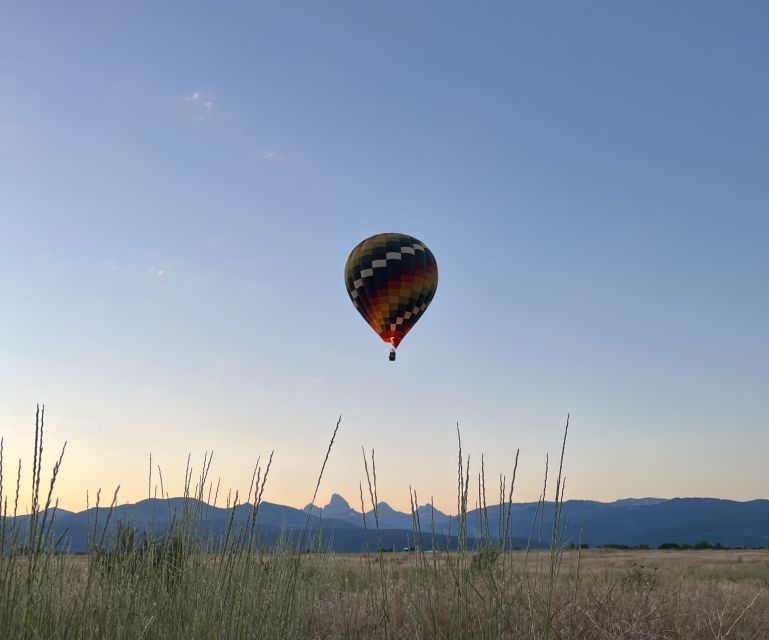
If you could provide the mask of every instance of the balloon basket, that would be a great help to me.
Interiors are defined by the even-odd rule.
[[[393,348],[392,347],[389,353],[389,361],[395,361],[396,357],[396,350]]]

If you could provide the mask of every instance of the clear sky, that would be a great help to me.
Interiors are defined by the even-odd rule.
[[[336,417],[344,417],[318,499],[323,504],[334,490],[355,502],[363,472],[360,446],[376,449],[380,498],[406,508],[409,484],[448,512],[456,507],[456,421],[474,469],[485,452],[487,474],[510,473],[516,447],[521,448],[517,499],[537,499],[546,453],[557,454],[567,411],[573,416],[567,453],[567,497],[607,500],[631,496],[767,497],[769,432],[769,8],[767,2],[320,2],[2,2],[0,21],[0,431],[6,442],[6,484],[13,479],[18,456],[30,467],[35,403],[47,403],[46,471],[63,440],[69,440],[58,493],[65,508],[83,508],[86,490],[121,488],[121,502],[146,497],[148,454],[163,468],[169,492],[179,494],[188,451],[199,468],[204,450],[215,450],[212,474],[225,487],[246,490],[256,457],[276,450],[265,499],[300,506],[309,501]],[[345,259],[358,240],[382,231],[404,232],[425,241],[437,258],[441,280],[433,304],[401,346],[396,364],[350,303],[341,280]]]

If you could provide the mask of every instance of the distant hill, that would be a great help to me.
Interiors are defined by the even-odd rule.
[[[262,539],[275,541],[282,532],[295,539],[305,528],[319,534],[335,551],[359,551],[376,548],[376,521],[377,517],[383,547],[396,549],[415,545],[415,531],[418,525],[423,546],[430,549],[434,538],[439,548],[456,548],[457,519],[427,505],[418,507],[416,517],[396,510],[383,501],[378,504],[376,518],[373,510],[358,512],[340,495],[334,494],[326,506],[307,505],[303,510],[267,502],[260,503],[258,511],[248,504],[228,509],[185,498],[151,499],[116,507],[109,518],[108,534],[114,533],[119,525],[129,523],[141,531],[152,529],[157,535],[162,534],[189,513],[197,523],[195,534],[204,539],[216,540],[230,529],[240,530],[254,519],[254,527]],[[658,546],[663,543],[694,544],[705,540],[728,547],[750,547],[769,546],[769,499],[740,502],[707,498],[629,499],[607,503],[585,500],[568,500],[562,506],[567,540],[595,546],[610,544]],[[515,503],[510,510],[493,504],[484,511],[476,509],[467,513],[468,536],[472,541],[483,538],[487,530],[492,538],[507,530],[512,538],[512,547],[545,546],[549,543],[554,507],[552,503]],[[57,513],[55,535],[63,548],[82,553],[100,536],[107,522],[108,508],[100,507],[76,513],[62,510]],[[29,516],[18,516],[15,523],[23,533],[29,525]]]
[[[741,502],[708,498],[680,498],[661,500],[648,498],[639,501],[621,500],[611,503],[575,500],[564,502],[564,513],[566,524],[566,536],[575,543],[582,539],[583,543],[593,546],[613,544],[657,546],[664,543],[693,544],[704,540],[730,547],[741,546],[769,547],[769,500],[757,500]],[[511,524],[512,535],[523,536],[537,516],[537,525],[533,527],[534,539],[547,538],[552,526],[554,506],[547,502],[540,510],[537,505],[513,505]],[[468,513],[471,536],[480,533],[481,514],[478,510]],[[487,509],[491,532],[498,526],[499,506]]]

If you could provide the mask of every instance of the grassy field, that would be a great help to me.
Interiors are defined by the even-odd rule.
[[[32,518],[16,521],[20,481],[9,495],[0,481],[0,638],[64,639],[69,638],[236,638],[295,639],[368,638],[565,639],[590,638],[695,640],[709,638],[767,639],[769,635],[769,550],[647,550],[643,551],[575,549],[563,539],[560,513],[546,537],[552,542],[548,550],[511,551],[506,536],[489,536],[478,546],[465,545],[470,468],[459,447],[457,485],[459,513],[457,528],[461,548],[456,552],[417,550],[397,553],[332,554],[307,529],[270,546],[261,545],[254,525],[270,465],[256,468],[247,501],[253,504],[253,519],[227,529],[223,535],[202,540],[196,534],[201,514],[191,507],[172,527],[156,537],[126,526],[107,534],[110,515],[93,526],[91,552],[83,557],[56,552],[52,532],[56,509],[52,498],[59,462],[41,492],[42,416],[36,432],[32,484]],[[378,505],[374,454],[363,463],[366,482],[361,488],[374,508]],[[184,496],[199,500],[208,488],[205,470],[195,484],[187,476]],[[560,466],[551,491],[557,514],[563,494]],[[514,478],[499,491],[510,507],[514,488]],[[316,495],[334,441],[332,437],[315,490]],[[2,476],[2,444],[0,440],[0,480]]]
[[[457,558],[437,558],[437,571],[423,568],[422,560],[413,553],[384,558],[390,612],[396,637],[435,638],[727,638],[769,638],[769,551],[631,551],[587,550],[562,553],[550,624],[546,619],[550,553],[516,551],[499,555],[492,566],[474,567],[478,554],[471,554],[465,588],[458,587],[452,563],[461,564]],[[371,618],[366,613],[367,589],[356,591],[354,576],[366,575],[366,557],[337,557],[328,568],[326,592],[339,594],[318,604],[328,622],[316,637],[371,637]],[[510,567],[505,577],[502,564]]]
[[[647,639],[652,638],[769,638],[769,551],[614,551],[600,550],[566,551],[561,555],[559,575],[551,595],[550,553],[517,551],[490,555],[473,553],[302,554],[285,550],[276,552],[237,553],[226,556],[190,553],[181,562],[161,561],[139,552],[105,560],[97,554],[86,556],[54,555],[17,559],[14,584],[4,583],[0,619],[4,638],[605,638]]]

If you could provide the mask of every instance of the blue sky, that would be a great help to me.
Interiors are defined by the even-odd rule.
[[[767,497],[769,436],[769,38],[769,6],[762,2],[536,3],[322,3],[4,3],[0,32],[0,428],[9,458],[27,457],[35,402],[47,403],[50,450],[69,440],[60,489],[64,506],[82,507],[86,489],[121,487],[125,502],[144,497],[149,452],[179,492],[187,453],[215,449],[213,473],[232,489],[247,487],[255,458],[276,449],[267,499],[301,506],[308,501],[337,414],[345,415],[319,499],[337,490],[353,501],[363,472],[359,447],[376,448],[381,496],[400,508],[408,504],[409,484],[447,510],[455,503],[455,423],[475,461],[485,451],[488,474],[510,473],[516,448],[522,448],[518,498],[537,499],[547,452],[556,453],[567,411],[573,415],[567,462],[567,495],[606,500],[630,496]],[[432,306],[389,364],[386,347],[357,315],[344,290],[341,273],[349,251],[360,239],[382,231],[403,231],[425,241],[438,260],[441,281]]]

